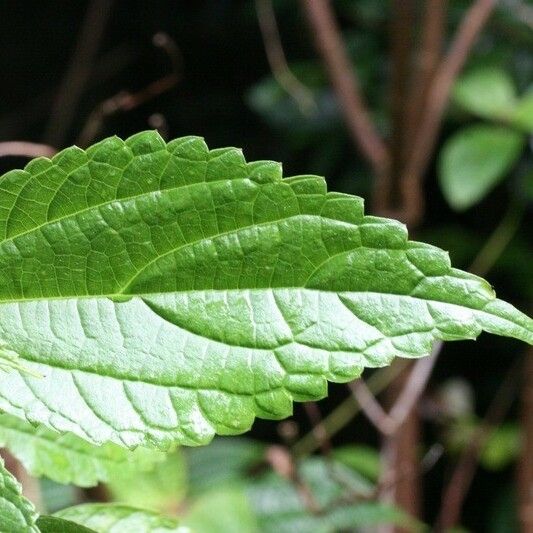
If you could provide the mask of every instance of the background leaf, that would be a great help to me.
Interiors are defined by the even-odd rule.
[[[260,531],[249,502],[243,489],[237,486],[226,487],[208,491],[195,501],[183,521],[183,526],[202,533],[217,533],[223,531],[235,533],[256,533]]]
[[[454,101],[470,112],[484,118],[496,119],[508,116],[513,110],[517,101],[515,85],[511,77],[507,71],[498,67],[482,67],[474,70],[460,77],[454,86],[453,95]]]
[[[94,531],[74,522],[69,521],[53,516],[40,516],[37,523],[40,533],[94,533]]]
[[[0,446],[7,447],[33,476],[45,476],[57,482],[66,484],[72,483],[82,487],[94,486],[101,481],[108,481],[122,475],[126,476],[130,472],[144,471],[153,468],[154,464],[165,459],[165,454],[159,451],[140,448],[130,451],[111,443],[98,447],[72,434],[60,434],[41,426],[37,427],[11,415],[3,414],[0,418]]]
[[[465,210],[479,202],[506,174],[516,162],[521,152],[524,142],[524,135],[504,127],[484,125],[477,125],[465,128],[447,140],[441,152],[439,162],[439,178],[442,191],[450,206],[457,210]]]
[[[176,513],[187,489],[187,469],[182,450],[178,449],[174,453],[169,453],[164,461],[157,464],[152,470],[145,472],[133,469],[126,471],[118,472],[108,480],[107,488],[113,500],[136,507],[144,507],[168,513]]]
[[[162,516],[154,512],[118,504],[84,504],[59,511],[55,516],[74,522],[100,533],[128,532],[143,533],[182,533],[176,520]]]
[[[206,444],[215,433],[229,435],[248,431],[256,416],[277,420],[292,413],[292,402],[323,398],[327,393],[327,380],[344,383],[360,375],[364,367],[387,366],[395,356],[417,357],[429,354],[434,339],[454,340],[475,337],[483,330],[532,342],[532,320],[496,297],[486,281],[452,268],[446,253],[432,246],[408,241],[405,226],[395,221],[364,215],[362,198],[327,191],[324,180],[313,175],[282,179],[280,164],[268,161],[247,163],[239,149],[209,150],[201,138],[188,137],[165,143],[156,132],[143,132],[123,141],[115,137],[103,141],[84,151],[72,146],[50,159],[37,158],[22,171],[12,171],[0,178],[0,337],[40,379],[15,371],[0,375],[0,406],[5,412],[99,444],[110,441],[126,447]]]

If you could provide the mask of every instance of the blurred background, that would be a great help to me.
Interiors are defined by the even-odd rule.
[[[281,0],[141,1],[111,0],[35,2],[3,0],[0,9],[1,88],[0,109],[0,171],[23,166],[30,156],[47,155],[74,143],[84,147],[114,133],[124,138],[143,129],[157,129],[167,139],[193,134],[203,136],[210,147],[240,146],[248,160],[271,159],[283,162],[285,175],[313,173],[326,176],[330,189],[364,196],[369,213],[401,219],[416,238],[449,250],[454,265],[486,276],[502,297],[527,312],[533,299],[532,207],[533,193],[533,2],[517,0],[334,0]],[[204,449],[178,450],[152,472],[115,474],[108,485],[83,490],[49,480],[26,484],[40,493],[41,506],[53,511],[80,501],[125,501],[182,516],[200,531],[374,531],[394,528],[411,531],[422,525],[457,531],[533,531],[533,354],[518,342],[483,334],[477,342],[446,343],[422,367],[401,362],[386,370],[364,373],[365,384],[330,385],[328,398],[318,403],[296,404],[293,418],[280,422],[258,420],[245,438],[219,439]],[[406,405],[410,416],[388,417],[375,400],[388,409]],[[406,383],[413,395],[405,401]],[[393,432],[382,420],[393,421]]]

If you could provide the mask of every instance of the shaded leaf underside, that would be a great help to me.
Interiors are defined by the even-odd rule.
[[[496,298],[486,281],[450,267],[447,253],[431,246],[407,240],[406,227],[394,221],[364,215],[361,198],[326,191],[324,179],[312,175],[281,179],[281,166],[273,162],[246,163],[239,149],[208,150],[203,140],[191,136],[166,143],[154,132],[145,132],[123,141],[114,136],[86,150],[69,147],[51,160],[40,158],[0,179],[0,340],[42,379],[17,371],[0,374],[0,410],[64,432],[69,431],[97,444],[109,441],[128,446],[207,443],[215,433],[234,434],[248,430],[255,416],[278,419],[290,415],[293,400],[319,399],[326,394],[327,381],[345,382],[358,376],[364,367],[385,366],[396,356],[416,357],[428,354],[435,339],[475,338],[482,329],[532,342],[532,320]]]

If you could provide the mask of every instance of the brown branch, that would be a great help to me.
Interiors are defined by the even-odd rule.
[[[5,142],[0,142],[0,157],[11,156],[15,156],[32,158],[41,157],[39,156],[51,157],[57,153],[57,150],[51,146],[42,144],[24,141],[9,141]]]
[[[421,218],[424,208],[424,200],[422,190],[422,178],[431,159],[435,146],[443,116],[453,84],[465,63],[481,31],[488,20],[496,4],[496,0],[476,0],[464,17],[451,44],[449,51],[435,74],[429,90],[426,104],[420,126],[414,138],[414,146],[401,179],[401,188],[404,220],[411,225],[416,225]]]
[[[462,505],[472,481],[476,470],[479,457],[485,444],[495,428],[500,424],[510,407],[515,396],[522,368],[521,358],[511,368],[490,405],[483,421],[477,429],[469,444],[463,452],[444,491],[440,510],[437,522],[437,531],[446,531],[456,525],[460,519]]]
[[[107,22],[112,11],[114,0],[92,0],[89,5],[73,52],[66,72],[61,83],[50,117],[45,134],[45,139],[47,143],[58,147],[62,146],[72,121],[79,100],[92,71],[93,64],[101,42]]]
[[[309,115],[316,110],[316,104],[311,92],[294,74],[289,68],[282,45],[274,10],[272,4],[271,0],[256,0],[255,3],[257,16],[267,58],[271,71],[278,84],[294,99],[303,115]]]
[[[394,423],[391,418],[376,399],[362,378],[348,383],[348,386],[359,405],[361,410],[369,420],[382,435],[389,435],[392,431]]]
[[[416,58],[415,69],[411,83],[409,97],[406,102],[406,125],[404,134],[403,145],[404,157],[408,157],[413,149],[414,136],[419,125],[428,90],[438,65],[441,59],[446,27],[447,0],[427,0],[422,20],[420,50]]]
[[[395,430],[399,428],[407,418],[414,408],[425,388],[443,345],[442,341],[435,342],[430,355],[418,360],[414,365],[405,385],[389,413],[389,415],[394,421],[396,425]]]
[[[396,401],[388,413],[383,409],[363,380],[359,379],[348,384],[361,409],[382,435],[391,436],[395,434],[404,423],[416,404],[424,390],[443,345],[443,341],[436,341],[430,355],[418,360],[413,367]]]
[[[396,177],[400,175],[404,165],[404,154],[403,145],[405,137],[406,123],[406,112],[411,64],[412,39],[415,17],[415,9],[414,0],[392,0],[391,5],[390,52],[392,67],[391,71],[390,92],[392,135],[390,140],[391,168],[388,178],[381,183],[376,182],[377,186],[373,193],[374,210],[378,213],[382,213],[399,208],[399,188]]]
[[[378,178],[389,172],[389,156],[386,145],[378,133],[373,123],[362,94],[357,76],[350,61],[331,7],[327,0],[301,0],[302,7],[308,19],[319,52],[324,62],[350,134],[354,143],[371,165],[375,174]]]
[[[353,395],[350,395],[342,402],[322,420],[325,431],[330,439],[334,436],[358,415],[361,411],[359,403],[355,400]],[[366,384],[372,394],[376,395],[383,391],[402,371],[406,367],[407,360],[398,359],[395,365],[386,367],[375,372],[368,379]],[[317,441],[314,433],[311,431],[293,444],[292,448],[294,455],[299,456],[307,455],[315,451],[321,445]]]
[[[519,462],[517,475],[519,504],[519,519],[523,533],[530,533],[533,529],[533,348],[529,348],[528,353],[526,353],[524,364],[524,382],[522,394],[522,420],[523,442],[521,457]]]

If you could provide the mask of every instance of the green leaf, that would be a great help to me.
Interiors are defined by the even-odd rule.
[[[174,519],[163,516],[155,512],[117,504],[82,504],[57,512],[54,516],[79,524],[93,530],[98,533],[132,532],[139,533],[183,533],[183,529],[178,526],[178,522]]]
[[[228,486],[209,491],[197,499],[192,505],[183,521],[183,526],[189,531],[201,533],[217,533],[221,532],[242,533],[254,533],[258,532],[257,522],[244,490],[238,486]]]
[[[5,467],[3,459],[0,457],[0,531],[8,533],[40,533],[35,524],[38,516],[32,503],[27,500],[22,494],[22,490],[19,483]]]
[[[3,414],[0,418],[0,446],[7,447],[33,476],[45,476],[57,482],[66,484],[71,483],[81,487],[91,487],[102,481],[108,481],[122,475],[126,476],[131,472],[145,471],[152,468],[156,462],[162,461],[166,456],[162,452],[140,448],[130,451],[110,442],[99,448],[76,436],[68,433],[63,435],[42,426],[36,427],[14,416]]]
[[[114,136],[84,151],[74,146],[49,159],[40,158],[0,178],[0,339],[42,378],[33,378],[15,370],[0,375],[0,410],[100,444],[109,440],[124,446],[167,446],[176,442],[192,445],[207,443],[215,433],[234,434],[248,430],[256,416],[278,420],[292,413],[292,402],[325,397],[328,381],[345,382],[359,376],[364,368],[388,365],[395,356],[416,357],[428,354],[435,339],[453,340],[476,337],[482,330],[533,342],[532,320],[496,298],[488,282],[450,267],[448,254],[431,246],[408,241],[405,226],[394,221],[364,215],[361,198],[326,191],[324,179],[308,175],[282,179],[280,164],[269,162],[246,163],[239,149],[208,150],[201,138],[187,137],[166,144],[155,132],[144,132],[123,141]]]
[[[485,444],[481,454],[480,461],[485,468],[492,470],[500,470],[508,466],[515,461],[521,450],[522,438],[521,429],[515,424],[504,424],[494,430]]]
[[[372,501],[364,501],[372,495],[374,487],[351,469],[336,462],[319,458],[310,458],[299,464],[298,471],[300,478],[309,491],[317,508],[313,513],[293,483],[271,472],[247,486],[247,492],[252,508],[256,514],[262,533],[278,533],[298,531],[311,531],[315,533],[329,533],[387,524],[404,526],[409,531],[414,531],[417,527],[418,523],[396,507]]]
[[[453,94],[454,101],[470,112],[484,118],[494,119],[505,118],[512,112],[516,102],[516,90],[513,80],[505,70],[495,67],[485,67],[477,69],[462,76],[455,84]]]
[[[348,445],[335,448],[332,453],[333,457],[341,463],[350,467],[372,481],[377,481],[380,473],[380,459],[379,452],[369,446],[357,445]]]
[[[176,452],[168,454],[165,461],[158,463],[153,470],[144,473],[134,469],[117,473],[108,480],[107,488],[113,500],[133,506],[147,507],[158,511],[171,513],[177,510],[187,490],[187,469],[182,450],[178,448]]]
[[[441,152],[439,162],[439,178],[442,191],[450,206],[457,210],[465,210],[476,204],[502,179],[515,163],[520,155],[525,140],[523,135],[507,128],[487,125],[476,125],[461,130],[447,140]]]
[[[37,523],[40,533],[95,533],[94,531],[74,522],[65,520],[54,516],[40,516]]]
[[[192,448],[184,449],[184,455],[187,462],[189,473],[189,491],[193,494],[202,494],[214,486],[242,481],[249,472],[259,467],[265,459],[265,445],[254,440],[243,438],[232,438],[218,437],[208,446],[201,448]]]

